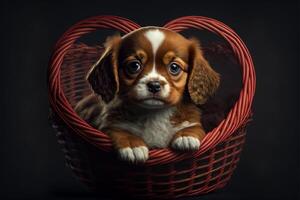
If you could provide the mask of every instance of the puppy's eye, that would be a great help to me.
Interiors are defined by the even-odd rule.
[[[180,66],[176,63],[172,62],[171,64],[170,62],[169,69],[170,74],[175,76],[180,74],[181,70]]]
[[[133,61],[129,62],[126,66],[126,72],[129,74],[134,74],[138,73],[141,69],[142,67],[140,62],[138,61]]]

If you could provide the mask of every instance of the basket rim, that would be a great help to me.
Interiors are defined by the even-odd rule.
[[[178,18],[167,23],[162,27],[176,32],[180,32],[187,29],[194,28],[201,30],[206,30],[215,34],[221,37],[228,42],[242,69],[242,78],[243,86],[240,92],[240,96],[224,120],[216,127],[206,135],[199,150],[193,153],[185,152],[174,152],[168,148],[162,149],[151,149],[149,152],[149,160],[144,164],[148,165],[165,164],[171,162],[175,162],[192,157],[195,158],[207,151],[226,139],[240,127],[247,122],[248,117],[251,115],[251,108],[255,91],[256,79],[254,65],[250,54],[246,46],[239,36],[229,27],[221,22],[211,18],[200,16],[186,16]],[[54,111],[66,124],[70,128],[84,139],[104,151],[112,151],[112,144],[108,135],[94,128],[78,116],[71,106],[64,94],[60,81],[61,66],[65,55],[78,38],[86,34],[99,29],[114,29],[127,34],[142,27],[134,22],[122,17],[107,15],[93,17],[80,21],[68,29],[55,44],[48,68],[48,92],[50,105]]]

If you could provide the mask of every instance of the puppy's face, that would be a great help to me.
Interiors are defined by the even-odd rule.
[[[145,27],[122,37],[115,37],[109,41],[106,50],[100,59],[93,67],[88,75],[88,79],[95,92],[101,95],[105,101],[109,101],[117,94],[123,100],[132,102],[147,108],[160,108],[175,105],[180,101],[186,87],[189,92],[191,98],[196,104],[200,104],[204,103],[208,96],[212,94],[218,86],[219,82],[218,74],[213,71],[207,62],[203,57],[197,41],[193,40],[189,40],[179,34],[163,28]]]
[[[140,105],[146,107],[159,107],[173,105],[177,104],[181,98],[186,84],[188,73],[188,47],[189,41],[180,35],[170,31],[155,29],[146,29],[144,30],[138,31],[124,38],[120,46],[118,59],[120,88],[120,96],[126,95],[129,100],[136,102]]]

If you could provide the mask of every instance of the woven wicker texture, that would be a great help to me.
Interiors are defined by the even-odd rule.
[[[133,197],[154,198],[161,198],[165,199],[204,193],[223,187],[230,178],[239,158],[240,151],[245,140],[245,126],[251,114],[251,108],[255,87],[255,74],[253,64],[247,48],[235,32],[221,22],[211,19],[197,16],[183,17],[167,23],[164,27],[179,32],[189,28],[204,29],[216,34],[225,39],[230,46],[242,69],[243,86],[239,98],[224,120],[205,137],[199,151],[192,153],[177,153],[168,149],[151,149],[149,159],[143,166],[133,166],[120,163],[113,154],[111,141],[105,133],[95,129],[77,116],[73,109],[74,105],[83,97],[90,94],[91,90],[84,78],[87,71],[96,59],[100,57],[102,51],[101,47],[90,47],[83,44],[74,45],[77,39],[86,34],[99,29],[116,29],[126,34],[141,27],[135,23],[123,18],[111,16],[98,16],[79,22],[68,30],[56,44],[50,63],[48,72],[49,90],[49,98],[54,118],[53,125],[56,130],[60,142],[63,146],[67,162],[78,178],[91,188],[98,191],[109,191],[117,189]]]

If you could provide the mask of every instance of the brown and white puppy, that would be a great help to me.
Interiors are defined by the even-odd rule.
[[[132,162],[145,162],[148,158],[148,148],[162,148],[170,146],[174,149],[183,150],[198,150],[205,133],[200,122],[200,111],[196,105],[202,105],[215,92],[219,84],[219,76],[210,66],[203,56],[198,41],[193,39],[189,40],[179,34],[160,27],[144,27],[121,37],[114,37],[110,39],[102,56],[89,72],[87,78],[94,92],[102,97],[102,111],[93,123],[96,127],[109,135],[121,159]],[[84,112],[85,119],[89,118],[89,114],[83,108],[88,104],[96,106],[99,102],[90,96],[80,102],[77,106],[76,110],[82,117]],[[90,110],[90,114],[94,112]]]

